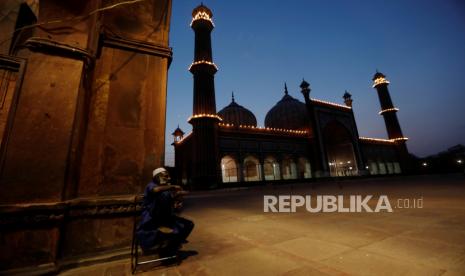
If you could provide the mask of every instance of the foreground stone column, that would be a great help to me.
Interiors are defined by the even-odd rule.
[[[20,39],[10,54],[24,61],[23,73],[18,76],[17,87],[7,114],[0,113],[0,122],[6,121],[2,134],[0,184],[0,232],[6,242],[0,246],[0,271],[29,267],[40,264],[44,271],[58,271],[57,259],[62,266],[85,261],[85,257],[100,254],[115,256],[127,254],[132,237],[133,217],[138,207],[135,196],[141,192],[153,169],[164,164],[164,149],[167,71],[172,55],[168,43],[171,0],[150,0],[115,6],[110,9],[98,10],[115,5],[115,1],[71,1],[45,0],[39,2],[37,22],[55,22],[30,29],[30,35]]]

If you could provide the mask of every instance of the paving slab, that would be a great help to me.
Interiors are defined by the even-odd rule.
[[[197,224],[183,250],[194,250],[199,253],[184,260],[180,265],[168,267],[146,267],[138,271],[137,275],[237,275],[241,276],[252,275],[465,275],[465,179],[463,175],[419,176],[371,179],[355,179],[347,181],[308,183],[278,186],[256,187],[224,191],[194,192],[186,200],[183,215],[193,220]],[[263,195],[299,195],[386,195],[394,201],[399,198],[423,199],[424,207],[414,209],[394,208],[392,213],[309,213],[301,209],[294,213],[263,213]],[[130,264],[128,259],[80,267],[63,272],[62,275],[130,275]],[[376,202],[372,200],[368,205],[373,206]]]
[[[337,255],[343,252],[352,250],[352,248],[344,245],[329,242],[310,238],[307,237],[297,238],[274,245],[274,247],[281,250],[312,261],[316,261],[325,259],[332,256]]]
[[[366,276],[376,275],[380,276],[385,275],[420,275],[424,276],[431,275],[440,275],[445,272],[445,270],[420,264],[413,263],[393,258],[386,257],[386,256],[363,250],[354,250],[323,260],[323,262],[329,266],[334,267],[350,275],[368,275]]]

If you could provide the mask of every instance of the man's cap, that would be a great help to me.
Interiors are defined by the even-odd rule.
[[[164,172],[168,172],[167,171],[165,168],[161,167],[156,169],[153,171],[153,177],[154,177],[160,173]]]

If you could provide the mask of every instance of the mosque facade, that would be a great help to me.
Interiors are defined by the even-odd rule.
[[[195,49],[194,61],[189,69],[194,78],[193,93],[193,114],[188,120],[193,127],[192,132],[187,135],[178,127],[173,133],[174,139],[176,177],[179,183],[198,189],[225,187],[237,182],[253,182],[297,180],[327,177],[341,177],[386,174],[399,174],[408,172],[409,153],[406,144],[407,138],[403,136],[396,114],[398,108],[394,107],[388,88],[389,82],[384,74],[377,72],[373,77],[373,88],[377,91],[381,107],[379,114],[383,116],[387,129],[388,139],[360,137],[354,115],[351,95],[346,91],[343,96],[344,104],[338,104],[312,98],[310,84],[303,80],[300,86],[304,102],[290,95],[286,85],[281,99],[266,114],[264,127],[258,127],[255,115],[232,96],[231,103],[217,112],[215,98],[214,76],[218,69],[212,60],[211,33],[214,27],[212,11],[203,4],[193,9],[191,26],[195,33]]]

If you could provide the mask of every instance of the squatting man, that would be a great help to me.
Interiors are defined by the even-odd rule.
[[[141,221],[137,228],[136,235],[141,247],[144,252],[158,247],[160,256],[170,256],[175,255],[181,244],[187,242],[187,238],[191,232],[194,226],[193,222],[187,219],[175,215],[175,211],[181,207],[182,203],[181,199],[187,192],[183,191],[181,187],[177,185],[171,185],[168,171],[164,168],[158,168],[153,171],[153,179],[145,188],[142,208]]]

